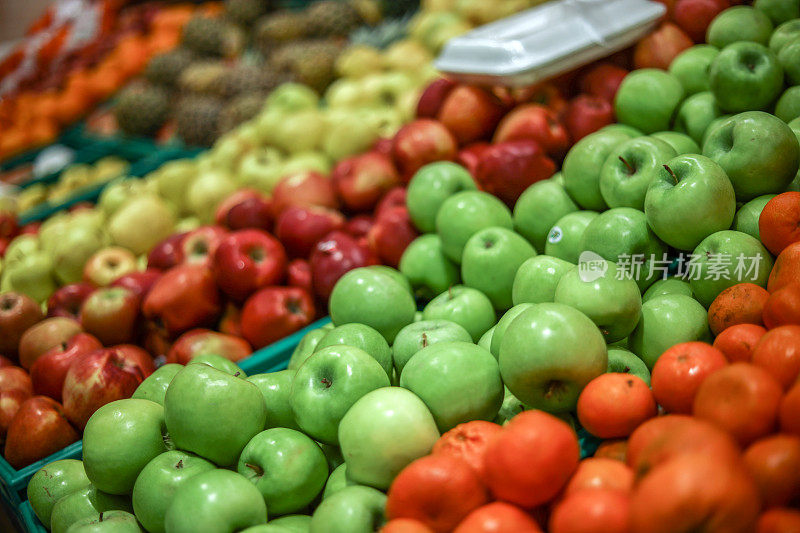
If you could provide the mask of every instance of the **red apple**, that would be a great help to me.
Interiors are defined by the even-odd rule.
[[[456,140],[447,128],[437,120],[423,119],[418,119],[401,128],[394,137],[393,152],[393,157],[402,178],[407,182],[422,167],[429,163],[437,161],[453,161],[457,154],[457,144]]]
[[[26,400],[20,407],[10,424],[7,432],[4,453],[5,459],[16,469],[20,469],[50,455],[79,440],[80,435],[70,423],[65,415],[65,410],[61,404],[50,398],[43,396],[35,396]]]
[[[345,225],[343,231],[348,234],[358,239],[366,236],[371,228],[374,224],[374,217],[367,215],[357,215],[357,216],[350,218]]]
[[[36,360],[30,370],[30,375],[34,392],[38,395],[48,396],[58,401],[62,401],[62,391],[65,378],[70,365],[79,357],[85,354],[102,349],[102,345],[98,339],[87,333],[78,333],[64,343],[53,347]]]
[[[11,240],[19,234],[19,228],[17,216],[15,213],[8,211],[0,212],[0,238]]]
[[[282,212],[277,221],[275,231],[278,238],[285,247],[290,257],[307,258],[318,241],[333,230],[341,229],[347,220],[340,212],[327,208],[321,207],[290,206]]]
[[[582,92],[601,98],[613,104],[616,93],[624,77],[628,74],[628,70],[609,63],[599,63],[592,67],[581,77],[580,88]]]
[[[551,177],[557,168],[554,162],[544,154],[536,142],[529,140],[520,140],[500,143],[492,146],[486,150],[481,159],[476,174],[476,180],[484,190],[493,194],[512,208],[518,198],[527,187],[536,182]]]
[[[493,139],[493,143],[502,143],[510,141],[525,140],[536,141],[547,155],[557,158],[562,158],[569,146],[569,139],[567,131],[559,121],[555,113],[540,104],[526,104],[517,107],[504,117],[498,126]]]
[[[125,248],[119,247],[108,247],[98,251],[89,258],[84,267],[83,277],[84,281],[99,287],[104,287],[110,284],[114,280],[122,276],[137,271],[137,261],[136,257],[132,252]]]
[[[64,409],[69,420],[77,427],[82,430],[90,417],[98,408],[113,401],[130,397],[145,377],[144,371],[136,364],[127,359],[123,353],[116,348],[107,348],[85,354],[77,358],[70,366],[66,374],[63,390]]]
[[[81,331],[81,327],[78,321],[63,317],[51,317],[43,320],[28,328],[20,339],[19,350],[19,358],[21,366],[28,370],[36,359],[52,347],[66,342],[73,336]]]
[[[240,189],[229,196],[218,206],[215,216],[215,223],[230,230],[253,228],[270,231],[272,227],[272,211],[271,200],[257,189]]]
[[[168,237],[155,246],[148,254],[148,268],[160,270],[167,270],[183,262],[184,258],[183,254],[182,241],[188,233],[178,233]]]
[[[585,94],[582,94],[571,100],[563,118],[564,124],[573,142],[576,142],[587,135],[596,131],[605,126],[614,123],[614,114],[612,105],[607,101],[599,97]]]
[[[713,19],[722,11],[731,6],[729,0],[677,0],[674,7],[674,22],[693,40],[699,44],[705,41],[707,29]]]
[[[451,132],[459,144],[462,145],[490,138],[494,130],[505,112],[505,108],[494,95],[478,87],[461,85],[451,90],[442,105],[437,116],[439,121]]]
[[[40,305],[27,295],[14,292],[7,292],[0,295],[0,353],[13,358],[17,356],[20,339],[26,330],[44,318]]]
[[[155,361],[148,351],[145,350],[138,346],[130,344],[121,344],[111,347],[113,349],[123,358],[129,363],[138,367],[142,372],[145,378],[149,377],[155,370]]]
[[[281,179],[274,188],[272,192],[272,211],[274,219],[277,219],[284,209],[292,205],[301,206],[317,206],[338,209],[339,204],[333,184],[330,178],[318,172],[309,171],[292,174]]]
[[[304,290],[296,287],[269,287],[259,291],[250,297],[245,304],[242,311],[242,329],[244,338],[256,349],[269,345],[310,324],[316,315],[313,300],[310,294]]]
[[[4,238],[0,238],[0,257],[4,257],[7,249],[12,239]]]
[[[454,82],[445,78],[440,78],[430,83],[424,90],[419,99],[417,107],[417,117],[422,118],[435,118],[449,93],[458,85]]]
[[[130,342],[134,337],[139,316],[140,298],[132,291],[123,287],[103,287],[92,293],[82,306],[80,316],[80,321],[85,331],[97,337],[103,345],[108,346],[121,343]]]
[[[186,364],[196,356],[207,354],[219,355],[235,362],[250,356],[252,350],[249,344],[240,337],[221,333],[205,329],[198,328],[187,332],[180,336],[172,346],[167,356],[167,363]]]
[[[182,241],[181,245],[183,252],[183,263],[200,265],[211,267],[216,249],[228,233],[225,229],[219,226],[203,226],[189,232]]]
[[[157,270],[150,269],[143,271],[133,272],[122,276],[111,283],[111,287],[123,287],[129,289],[140,298],[143,298],[149,291],[157,279],[161,276],[161,272]]]
[[[469,145],[461,149],[458,154],[456,162],[466,168],[474,178],[480,161],[485,151],[491,146],[489,143],[481,142],[477,142]]]
[[[166,355],[168,354],[172,344],[171,339],[166,331],[149,322],[145,322],[143,328],[144,332],[141,338],[141,344],[147,352],[164,361],[166,360]]]
[[[310,293],[314,292],[313,291],[311,267],[309,261],[302,259],[295,259],[289,263],[287,270],[287,285],[294,287],[298,287],[303,289]]]
[[[14,366],[0,368],[0,391],[19,390],[27,392],[29,396],[33,394],[33,387],[31,378],[27,372],[22,368]]]
[[[683,51],[693,46],[695,42],[675,24],[666,22],[658,29],[638,42],[634,52],[634,66],[638,69],[646,68],[667,69],[674,58]]]
[[[6,357],[2,356],[0,356],[0,368],[11,366],[16,366],[16,364],[10,359]]]
[[[145,318],[152,321],[165,330],[170,335],[175,335],[196,327],[213,324],[220,312],[220,296],[211,270],[201,265],[186,264],[177,266],[164,273],[155,283],[145,298],[142,308]]]
[[[29,392],[20,390],[9,390],[7,391],[0,391],[0,442],[4,441],[11,422],[21,406],[31,395]]]
[[[246,229],[229,233],[221,242],[214,255],[212,269],[217,284],[222,291],[236,301],[242,301],[254,292],[264,287],[280,283],[285,275],[287,259],[283,246],[279,241],[264,231],[256,229]]]
[[[371,265],[378,264],[379,260],[366,245],[360,243],[352,236],[340,231],[334,231],[318,242],[310,258],[314,291],[316,296],[326,301],[339,278],[347,272],[355,268]]]
[[[47,302],[48,317],[62,317],[71,318],[77,320],[83,303],[97,287],[85,282],[79,282],[61,287],[51,294]]]
[[[233,303],[228,303],[225,308],[221,317],[218,328],[220,332],[228,335],[240,337],[242,336],[241,325],[241,309]]]
[[[406,207],[406,188],[402,186],[398,186],[387,192],[379,202],[374,211],[375,217],[380,218],[381,214],[395,207]]]
[[[38,234],[40,228],[42,223],[41,221],[35,221],[37,222],[32,222],[25,225],[20,228],[19,234],[29,234],[34,235]]]
[[[337,164],[332,174],[332,181],[339,196],[346,207],[353,211],[365,211],[372,210],[383,195],[394,187],[400,184],[400,178],[394,165],[389,157],[374,151],[344,159]]]
[[[376,218],[376,222],[367,237],[370,247],[382,262],[393,267],[397,267],[407,246],[419,235],[410,219],[407,208],[403,206],[388,208]]]
[[[380,138],[373,144],[372,150],[381,154],[387,156],[391,157],[392,153],[392,149],[393,141],[391,138]]]
[[[546,82],[528,87],[505,89],[510,95],[507,97],[501,97],[505,106],[514,106],[522,104],[539,104],[549,109],[558,116],[568,104],[560,89],[554,83]]]

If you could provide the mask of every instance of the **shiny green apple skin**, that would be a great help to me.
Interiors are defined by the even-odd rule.
[[[490,352],[474,344],[466,342],[443,342],[425,348],[413,356],[405,366],[400,378],[400,386],[406,388],[421,398],[435,419],[439,431],[443,433],[462,423],[474,420],[485,420],[490,421],[497,415],[503,400],[503,386],[497,362]]]
[[[298,514],[293,514],[280,517],[270,520],[269,525],[283,528],[287,531],[283,533],[308,533],[310,529],[311,516]]]
[[[409,293],[413,295],[414,291],[407,277],[400,272],[399,270],[386,265],[370,265],[365,267],[366,269],[387,275],[393,279],[400,285],[404,287]]]
[[[223,372],[242,378],[246,378],[247,374],[232,361],[220,355],[214,354],[200,354],[191,359],[188,364],[205,364]]]
[[[647,190],[654,177],[654,172],[669,160],[677,156],[676,150],[668,143],[657,138],[646,136],[629,140],[612,150],[601,168],[600,179],[600,191],[609,208],[626,207],[642,210]]]
[[[760,215],[766,205],[777,194],[766,194],[753,199],[741,206],[736,212],[731,229],[737,231],[745,233],[755,238],[760,240],[759,221]]]
[[[718,105],[723,111],[736,113],[746,111],[766,109],[772,105],[783,91],[784,72],[779,61],[779,57],[762,44],[751,42],[736,42],[726,46],[713,61],[709,73],[709,85]]]
[[[537,182],[529,186],[518,199],[513,210],[513,219],[515,231],[527,239],[537,251],[544,251],[547,236],[550,229],[560,218],[569,213],[579,210],[578,206],[569,195],[563,185],[551,178]]]
[[[290,401],[291,387],[296,370],[286,370],[252,375],[246,379],[255,385],[264,397],[266,409],[266,418],[265,429],[276,427],[299,429],[291,410]]]
[[[774,114],[783,121],[788,123],[800,116],[800,87],[794,86],[785,90],[781,95],[776,103]]]
[[[165,529],[170,533],[196,533],[200,531],[238,531],[267,522],[267,509],[263,497],[256,487],[242,475],[228,470],[217,469],[196,475],[186,480],[178,487],[170,504],[167,509],[165,519]]]
[[[322,500],[326,499],[337,492],[348,486],[355,486],[356,484],[347,478],[346,471],[346,464],[342,463],[332,471],[326,482],[324,490],[323,489]]]
[[[689,136],[697,143],[702,143],[706,133],[714,121],[722,116],[722,112],[717,105],[714,95],[709,91],[705,91],[693,95],[687,98],[681,105],[677,113],[674,123],[674,129]],[[703,153],[699,148],[689,153]]]
[[[451,321],[463,327],[471,336],[475,343],[496,321],[496,315],[492,304],[488,297],[478,290],[461,285],[452,287],[429,302],[423,310],[423,320],[434,320],[441,319]]]
[[[67,531],[67,533],[142,533],[143,531],[139,526],[136,517],[132,514],[125,511],[109,511],[101,514],[95,518],[87,518],[79,521],[72,525]]]
[[[468,171],[463,167],[455,163],[442,161],[428,164],[418,170],[409,183],[407,191],[407,204],[410,218],[414,224],[421,232],[428,233],[434,232],[436,228],[436,216],[440,207],[450,197],[456,193],[467,190],[473,190],[477,188],[474,181]]]
[[[791,1],[783,0],[756,0],[753,5],[757,9],[765,13],[776,26],[788,21],[795,19],[800,18],[800,6]]]
[[[132,513],[130,498],[102,493],[92,486],[89,486],[69,493],[58,500],[53,507],[51,515],[51,533],[65,533],[70,526],[79,521],[88,518],[98,518],[100,513],[115,510],[120,510]]]
[[[742,41],[754,42],[763,44],[767,44],[773,29],[772,23],[768,17],[759,10],[749,6],[735,6],[725,10],[714,19],[707,29],[706,40],[709,44],[721,49],[730,44]]]
[[[575,265],[559,258],[545,255],[539,255],[525,261],[517,270],[512,287],[512,302],[515,306],[524,303],[537,303],[552,302],[554,297],[556,287],[561,277]]]
[[[514,306],[504,313],[493,328],[493,332],[490,344],[489,350],[496,360],[499,356],[500,346],[505,332],[512,321],[524,311],[529,308],[533,307],[534,303],[522,303]]]
[[[455,194],[446,199],[439,209],[436,218],[436,231],[441,239],[443,252],[448,258],[456,263],[461,263],[464,247],[469,239],[476,233],[485,228],[497,226],[509,229],[513,229],[513,222],[511,212],[499,199],[487,193],[479,191],[464,191]]]
[[[642,297],[642,303],[658,296],[669,294],[681,294],[689,297],[693,297],[693,292],[690,283],[686,280],[680,277],[669,277],[665,279],[659,279],[649,287]]]
[[[141,383],[133,393],[132,398],[137,399],[150,400],[163,406],[166,392],[171,381],[178,372],[185,367],[179,364],[165,364],[157,369]]]
[[[314,353],[298,370],[293,380],[290,397],[290,405],[298,426],[307,434],[316,440],[331,444],[338,444],[338,428],[343,416],[354,403],[370,391],[390,385],[390,381],[385,371],[377,361],[363,350],[354,347],[341,345],[324,348]]]
[[[363,324],[351,323],[336,327],[326,333],[317,345],[317,350],[330,346],[344,345],[359,348],[374,358],[384,369],[390,378],[393,366],[391,349],[383,336],[376,330]]]
[[[411,462],[429,453],[440,435],[435,420],[423,401],[409,390],[399,387],[386,387],[370,392],[357,401],[342,419],[339,429],[339,439],[349,478],[359,484],[386,490],[400,471]],[[325,501],[331,501],[335,496]]]
[[[678,79],[669,73],[658,69],[646,68],[634,71],[623,80],[615,96],[614,107],[617,120],[621,123],[635,128],[646,134],[669,129],[672,117],[684,96],[683,87]]]
[[[371,487],[357,486],[351,486],[340,490],[323,501],[313,513],[310,524],[309,533],[372,533],[380,528],[386,521],[384,511],[387,495]]]
[[[672,60],[669,67],[669,71],[682,85],[687,96],[709,90],[708,71],[713,60],[718,55],[719,51],[716,47],[705,44],[698,44],[682,52]]]
[[[674,131],[664,131],[651,134],[650,137],[666,142],[675,150],[678,155],[689,154],[697,154],[701,152],[701,148],[695,140],[687,134]]]
[[[288,370],[295,370],[312,354],[313,354],[319,341],[324,337],[327,331],[320,328],[317,328],[306,333],[295,348],[290,358],[288,365]]]
[[[685,342],[696,341],[710,342],[710,332],[708,326],[706,310],[694,298],[681,294],[668,294],[649,299],[642,307],[642,314],[636,328],[629,338],[628,343],[628,348],[645,362],[649,369],[652,369],[661,354],[673,345]]]
[[[436,319],[438,320],[424,320],[410,324],[402,329],[398,334],[392,347],[392,355],[395,369],[400,373],[412,356],[424,348],[442,342],[458,341],[467,342],[472,342],[473,340],[469,332],[457,323],[446,320]]]
[[[429,299],[461,281],[458,267],[443,254],[440,236],[433,234],[426,234],[418,237],[407,247],[402,256],[399,265],[400,272],[408,279],[418,296],[425,299]]]
[[[73,459],[63,459],[47,464],[34,474],[27,486],[27,497],[33,510],[37,517],[48,530],[50,527],[50,519],[53,507],[60,498],[72,492],[89,487],[91,483],[86,475],[82,461]]]
[[[491,345],[496,325],[486,331],[481,337],[477,343],[477,345],[487,350],[491,351]]]
[[[626,349],[618,347],[608,347],[608,362],[607,373],[628,373],[636,376],[642,379],[649,387],[651,376],[646,364],[634,353]]]
[[[513,395],[528,406],[556,413],[571,411],[575,409],[580,392],[587,383],[606,371],[608,362],[606,344],[602,334],[594,323],[584,314],[568,306],[555,303],[542,303],[524,311],[510,325],[504,334],[499,353],[499,364],[503,381]]]
[[[557,221],[548,234],[545,250],[545,255],[557,258],[576,265],[580,254],[583,250],[583,235],[587,227],[598,217],[598,213],[594,211],[577,211],[568,214]]]

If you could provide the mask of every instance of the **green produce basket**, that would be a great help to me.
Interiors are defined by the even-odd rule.
[[[29,502],[25,501],[19,506],[19,513],[21,517],[22,526],[27,533],[48,533],[45,528],[35,515]]]

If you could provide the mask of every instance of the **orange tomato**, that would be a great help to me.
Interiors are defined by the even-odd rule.
[[[632,469],[625,464],[617,460],[599,457],[591,457],[582,460],[562,492],[562,496],[566,497],[576,492],[587,489],[599,489],[620,491],[624,493],[630,492],[633,486],[634,477]]]
[[[608,373],[599,376],[589,382],[580,394],[577,405],[577,415],[582,426],[593,435],[602,438],[614,438],[627,437],[644,421],[657,415],[657,407],[653,394],[645,382],[637,376],[621,373]]]
[[[763,316],[765,325],[769,328],[774,328],[783,325],[793,324],[800,325],[800,282],[789,284],[773,292],[770,296],[765,305]]]
[[[610,489],[583,489],[568,496],[556,505],[550,517],[548,532],[553,533],[630,533],[630,497],[626,492]]]
[[[502,426],[491,422],[477,420],[461,424],[443,434],[434,445],[432,453],[448,455],[462,459],[473,468],[480,478],[484,479],[484,457],[485,451],[491,439],[502,431]]]
[[[765,289],[752,283],[739,283],[724,290],[717,296],[709,307],[708,314],[708,321],[713,334],[717,335],[730,326],[745,323],[763,325],[762,318],[762,312],[769,295]]]
[[[782,431],[796,435],[800,435],[800,382],[797,382],[785,395],[781,402],[779,414],[780,426]]]
[[[754,479],[761,495],[763,503],[767,506],[778,506],[787,505],[800,495],[800,437],[796,436],[779,434],[769,436],[755,442],[748,447],[744,454],[745,463]]]
[[[542,533],[538,523],[528,514],[516,507],[504,502],[493,502],[471,512],[456,528],[453,533]]]
[[[772,254],[777,256],[790,244],[800,241],[800,192],[792,191],[777,195],[768,202],[763,209],[759,218],[759,233],[760,239],[764,245]]]
[[[718,335],[714,341],[713,346],[721,351],[729,362],[750,362],[752,358],[752,352],[754,347],[766,332],[766,328],[753,324],[738,324],[725,329]]]
[[[767,290],[771,293],[776,291],[782,287],[800,280],[800,242],[796,242],[786,247],[776,259],[768,280]]]
[[[782,386],[786,390],[791,387],[800,376],[800,325],[784,325],[768,331],[759,341],[753,351],[752,360],[753,364],[762,368],[769,372]]]
[[[756,533],[800,533],[800,511],[795,509],[783,508],[774,508],[768,510],[761,514],[757,524]]]
[[[727,365],[728,363],[723,353],[717,349],[703,342],[685,342],[671,347],[661,355],[654,366],[651,376],[651,383],[654,399],[669,413],[691,414],[694,398],[698,389],[707,376]]]

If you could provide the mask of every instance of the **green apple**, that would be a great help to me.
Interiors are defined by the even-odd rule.
[[[435,320],[424,320],[410,324],[402,329],[398,334],[392,347],[392,358],[397,372],[401,372],[412,356],[424,348],[438,343],[455,341],[472,342],[472,338],[469,332],[457,323],[446,320],[439,319]]]
[[[748,6],[734,6],[723,11],[712,21],[707,30],[706,41],[710,44],[720,49],[730,44],[742,41],[749,41],[766,45],[773,30],[773,25],[769,18],[763,12]]]
[[[324,500],[348,486],[353,486],[357,485],[347,478],[346,471],[346,464],[344,463],[334,469],[329,476],[322,494],[322,499]]]
[[[324,153],[334,161],[338,161],[348,157],[368,151],[379,137],[379,131],[377,125],[354,113],[334,113],[328,112],[327,119],[327,130],[323,133],[322,146]]]
[[[477,343],[477,345],[487,350],[491,351],[491,345],[495,328],[495,326],[486,331],[481,337]]]
[[[659,296],[670,294],[678,294],[693,297],[693,292],[690,283],[681,277],[676,276],[658,280],[649,287],[642,297],[642,303]]]
[[[299,429],[291,409],[290,398],[292,382],[297,370],[291,369],[281,371],[258,374],[248,377],[247,380],[256,385],[264,398],[266,409],[266,418],[265,429],[276,427]]]
[[[172,234],[175,223],[175,216],[164,201],[152,195],[142,195],[131,199],[122,206],[108,221],[107,229],[113,243],[120,246],[127,248],[136,254],[144,254],[148,252],[157,244]],[[147,231],[141,230],[147,227]]]
[[[56,280],[53,275],[53,263],[49,255],[43,251],[36,251],[10,264],[5,265],[3,269],[3,291],[13,291],[25,294],[38,302],[44,303],[57,288]]]
[[[339,440],[347,468],[347,474],[354,482],[383,490],[387,489],[400,471],[411,462],[429,453],[440,435],[435,420],[423,401],[409,390],[398,387],[385,387],[373,391],[360,398],[343,417],[339,429]],[[350,489],[345,489],[325,501],[329,501]]]
[[[359,486],[350,486],[339,491],[322,501],[313,513],[310,524],[309,532],[318,533],[371,533],[380,529],[386,521],[384,510],[387,496],[374,488]]]
[[[152,174],[152,179],[149,175],[147,180],[155,182],[156,190],[160,196],[174,206],[179,214],[184,215],[188,214],[188,210],[186,207],[186,195],[189,187],[196,176],[197,169],[194,161],[190,159],[178,159],[166,163],[159,168],[156,172]]]
[[[178,488],[188,479],[202,473],[210,471],[216,468],[212,463],[190,453],[178,450],[172,450],[161,454],[150,461],[141,471],[134,485],[132,496],[133,508],[136,516],[149,533],[165,533],[164,522],[166,512]]]
[[[386,372],[387,376],[391,377],[393,366],[392,351],[385,339],[379,332],[372,328],[363,324],[351,323],[336,327],[326,333],[317,345],[317,350],[331,346],[345,345],[359,348],[374,358]]]
[[[104,513],[100,513],[98,517],[90,517],[79,521],[70,526],[66,533],[142,533],[143,531],[139,526],[136,517],[132,514],[125,511],[112,510]]]
[[[461,262],[464,247],[469,239],[476,233],[482,229],[495,226],[509,229],[513,228],[511,212],[499,199],[487,193],[479,191],[462,191],[451,196],[443,202],[436,216],[436,231],[441,239],[443,252],[448,258],[457,263]]]
[[[305,152],[297,152],[290,155],[283,163],[280,167],[282,176],[309,171],[313,171],[325,174],[329,174],[333,166],[333,161],[325,153],[316,151],[309,151]]]
[[[717,295],[725,289],[739,283],[752,283],[765,288],[773,263],[773,258],[759,240],[745,233],[729,230],[714,233],[702,241],[695,249],[686,267],[692,289],[697,300],[706,307],[710,306]]]
[[[500,346],[506,330],[513,320],[524,311],[534,306],[534,303],[520,303],[506,311],[497,323],[492,329],[492,335],[489,346],[489,350],[496,360],[499,356]]]
[[[165,517],[165,530],[171,533],[196,533],[200,531],[240,531],[249,527],[267,523],[267,511],[263,496],[256,487],[242,475],[228,470],[217,469],[193,476],[181,483],[167,509]]]
[[[524,303],[540,303],[553,301],[556,287],[562,276],[576,265],[559,258],[546,255],[538,255],[527,260],[519,267],[515,275],[512,287],[512,304],[517,305]]]
[[[265,427],[266,413],[264,398],[258,388],[253,383],[203,364],[189,364],[172,379],[165,397],[164,406],[166,426],[174,445],[178,448],[195,453],[221,466],[234,465],[247,442]]]
[[[563,163],[562,172],[565,190],[575,203],[584,209],[598,211],[605,210],[607,206],[600,192],[600,170],[608,155],[619,145],[642,134],[631,130],[624,126],[615,125],[615,129],[608,127],[588,135],[580,140],[569,150]],[[536,249],[541,252],[541,247]]]
[[[370,326],[383,335],[387,342],[391,343],[400,329],[413,321],[416,310],[416,303],[406,287],[384,273],[366,268],[356,268],[343,275],[337,282],[330,297],[329,308],[333,324],[337,326],[349,323],[360,323]]]
[[[612,208],[621,207],[629,207],[642,210],[647,189],[653,178],[655,171],[659,170],[669,160],[677,156],[677,152],[669,143],[653,137],[640,137],[625,142],[611,151],[602,167],[600,175],[600,187],[601,193],[607,205]]]
[[[422,232],[428,233],[436,231],[436,216],[440,207],[451,196],[462,191],[473,190],[477,188],[469,172],[463,167],[455,163],[443,161],[431,163],[419,169],[409,182],[406,201],[410,217],[415,226]]]
[[[9,244],[3,257],[5,266],[9,266],[15,264],[27,256],[42,250],[48,250],[41,244],[43,240],[35,235],[27,234],[22,234],[13,238]],[[48,219],[42,226],[44,228],[49,221]],[[58,224],[57,228],[63,227],[63,224]]]
[[[742,205],[737,211],[734,217],[731,229],[748,234],[755,238],[760,240],[759,225],[759,219],[762,211],[766,205],[777,194],[768,194],[757,197]]]
[[[655,297],[650,299],[642,305],[642,312],[638,325],[629,338],[628,347],[645,362],[649,369],[652,369],[660,355],[672,346],[683,342],[698,341],[710,342],[710,332],[708,326],[706,310],[694,299],[683,294],[668,294]]]
[[[279,127],[272,132],[271,137],[272,144],[286,153],[290,154],[315,150],[321,148],[327,127],[321,111],[317,109],[306,109],[293,113],[284,115]]]
[[[491,421],[497,414],[503,401],[503,387],[497,362],[490,352],[470,342],[456,341],[439,343],[427,347],[416,353],[405,366],[400,377],[400,385],[417,395],[425,404],[432,414],[440,432],[444,433],[459,424],[474,420],[484,420]]]
[[[187,192],[187,207],[190,213],[196,216],[206,224],[212,223],[217,206],[226,198],[238,188],[231,173],[215,169],[210,170],[201,171],[193,182]]]
[[[311,439],[299,431],[286,428],[272,428],[257,434],[245,447],[239,459],[237,471],[255,485],[263,496],[270,514],[274,516],[295,512],[304,508],[322,491],[328,476],[328,466],[325,456],[319,446]]]
[[[653,133],[650,137],[661,140],[669,144],[676,151],[677,155],[690,154],[697,154],[701,153],[701,149],[696,140],[684,133],[669,131]]]
[[[615,96],[614,107],[617,120],[623,124],[634,127],[646,134],[669,129],[673,117],[684,96],[684,91],[680,81],[673,75],[662,70],[648,68],[633,71],[624,78]]]
[[[339,466],[344,463],[344,459],[338,446],[326,444],[327,443],[317,442],[326,457],[329,471],[332,471]]]
[[[103,190],[97,202],[97,206],[107,218],[112,215],[133,196],[146,194],[146,181],[124,176],[112,180]]]
[[[800,86],[795,86],[789,88],[781,95],[776,104],[774,114],[783,121],[788,123],[796,118],[800,117]]]
[[[709,90],[691,95],[681,105],[675,118],[674,125],[675,130],[689,135],[696,143],[701,143],[712,122],[722,116],[722,113],[717,105],[714,95]],[[690,153],[701,153],[699,149]]]
[[[288,369],[295,370],[314,352],[318,343],[325,335],[328,331],[318,328],[310,331],[304,335],[291,355],[288,365]]]
[[[208,353],[195,356],[191,359],[188,364],[204,364],[231,375],[242,378],[247,378],[247,374],[232,361],[220,355]]]
[[[507,310],[512,304],[511,294],[514,276],[520,265],[537,254],[534,248],[520,235],[510,230],[499,227],[490,227],[475,233],[467,242],[464,248],[461,266],[461,276],[465,285],[479,290],[489,297],[496,310]]]
[[[546,237],[551,227],[562,217],[567,214],[578,210],[579,208],[566,191],[565,187],[552,178],[537,182],[528,187],[517,200],[513,212],[514,230],[527,239],[537,251],[545,250]]]
[[[499,365],[503,381],[513,395],[530,407],[552,412],[566,412],[574,410],[581,390],[590,381],[606,371],[608,362],[606,344],[602,334],[590,318],[574,308],[559,303],[540,303],[521,313],[508,327],[500,344]]]
[[[91,485],[83,488],[70,492],[60,498],[55,504],[52,509],[50,524],[52,533],[66,533],[70,526],[87,518],[98,518],[101,513],[117,510],[132,512],[130,497],[105,494]]]
[[[779,96],[783,88],[783,72],[779,58],[764,45],[752,42],[738,42],[726,46],[714,60],[709,71],[709,85],[719,108],[728,112],[737,112],[764,109],[770,106]]]
[[[778,25],[790,20],[800,18],[800,5],[793,0],[755,0],[754,7],[767,15],[774,25]]]
[[[710,65],[719,52],[717,48],[713,46],[705,44],[699,44],[685,50],[676,56],[670,64],[669,71],[681,84],[686,95],[690,95],[709,90],[709,84],[708,73]]]
[[[602,270],[591,270],[585,267],[588,262],[575,267],[562,276],[556,288],[554,302],[570,306],[580,311],[592,320],[600,330],[606,342],[610,344],[625,338],[632,332],[638,321],[642,303],[640,291],[636,282],[623,276],[615,263],[598,257],[592,260],[595,269],[598,264],[602,264]]]
[[[571,263],[576,264],[581,253],[584,249],[582,244],[584,232],[591,222],[598,217],[598,213],[594,211],[577,211],[563,216],[549,231],[544,251],[546,255]]]
[[[645,363],[634,353],[626,349],[618,347],[609,347],[608,352],[608,364],[607,373],[626,373],[634,375],[642,379],[649,387],[650,383],[650,372]]]
[[[519,399],[514,396],[508,389],[507,387],[504,387],[504,396],[503,403],[498,414],[493,421],[498,424],[504,425],[515,416],[525,410],[526,408]]]
[[[778,54],[781,48],[796,37],[800,36],[800,20],[792,20],[780,24],[773,32],[769,40],[769,48],[773,53]]]
[[[53,507],[60,498],[70,493],[89,487],[91,483],[86,475],[82,461],[73,459],[63,459],[47,464],[34,474],[27,486],[27,496],[34,513],[46,528],[50,530],[50,519]]]
[[[242,158],[235,176],[238,184],[244,187],[253,187],[267,194],[271,193],[276,184],[285,176],[283,154],[274,147],[260,147],[252,150]]]
[[[369,270],[376,271],[387,275],[394,279],[397,283],[403,286],[409,293],[413,295],[413,289],[409,281],[399,270],[386,265],[369,265],[371,266],[363,267]]]
[[[382,387],[389,386],[390,381],[383,367],[371,356],[359,348],[339,345],[321,349],[312,354],[298,370],[292,382],[290,404],[297,423],[304,432],[317,440],[330,444],[338,444],[337,430],[343,416],[357,400],[369,392]]]
[[[167,450],[166,442],[167,438],[164,417],[164,407],[155,402],[139,399],[124,399],[111,402],[99,408],[89,419],[84,430],[83,441],[83,460],[87,476],[97,489],[110,494],[130,494],[137,477],[144,466],[154,458]]]
[[[133,393],[132,398],[136,399],[149,400],[163,406],[165,394],[170,383],[174,377],[185,366],[178,364],[165,364],[157,369],[141,383]]]
[[[421,298],[428,299],[444,291],[449,287],[458,283],[460,279],[458,267],[443,254],[441,238],[435,234],[426,234],[418,237],[408,245],[401,258],[399,265],[400,272],[408,279],[415,291]]]
[[[682,155],[670,160],[661,168],[654,172],[654,178],[647,192],[644,210],[649,226],[659,238],[670,246],[683,250],[691,250],[710,234],[730,227],[734,217],[736,206],[734,189],[726,173],[717,163],[706,157],[698,155]]]
[[[306,85],[299,83],[288,82],[282,84],[272,91],[267,98],[265,104],[265,108],[286,113],[315,108],[319,102],[319,97],[315,91]]]
[[[292,514],[270,520],[268,524],[270,526],[281,527],[286,530],[284,533],[309,533],[310,527],[311,516],[308,515]],[[276,531],[275,533],[281,533]]]
[[[455,285],[429,302],[423,310],[423,319],[427,321],[441,319],[453,322],[463,327],[470,335],[473,341],[477,341],[496,321],[496,315],[492,304],[488,297],[476,289],[460,285]]]
[[[613,132],[624,133],[629,138],[633,138],[638,137],[644,135],[641,131],[633,127],[619,123],[610,124],[597,131],[604,132]]]
[[[734,115],[728,114],[724,114],[716,118],[711,121],[703,134],[701,146],[704,146],[706,142],[713,132],[728,119]]]
[[[781,48],[777,55],[778,62],[785,72],[787,83],[794,85],[800,84],[800,65],[797,64],[800,59],[800,37],[795,37]]]
[[[54,244],[52,252],[53,272],[57,280],[62,284],[77,283],[83,279],[84,266],[90,257],[96,252],[109,244],[108,234],[101,228],[88,226],[70,227],[70,228],[64,237]]]

